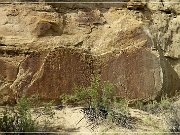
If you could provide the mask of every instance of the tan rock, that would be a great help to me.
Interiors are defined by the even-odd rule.
[[[179,34],[180,30],[179,32],[180,24],[180,16],[176,16],[178,17],[172,19],[169,23],[169,27],[168,29],[167,36],[171,37],[172,41],[172,43],[168,46],[167,51],[165,55],[166,56],[171,57],[176,59],[180,58],[180,45],[179,47],[180,41],[180,36]]]
[[[57,24],[51,22],[40,20],[42,21],[37,22],[34,27],[34,29],[32,29],[32,34],[35,36],[40,36],[51,35],[52,37],[53,33],[57,33],[58,36],[58,31],[55,29],[58,28]]]
[[[174,13],[179,14],[180,12],[180,4],[178,0],[152,0],[148,2],[147,5],[148,8],[153,11],[153,10],[157,10],[155,11],[159,10],[163,11],[169,14]]]
[[[17,36],[22,38],[26,37],[27,38],[32,38],[32,36],[37,36],[56,35],[61,35],[62,33],[62,18],[58,16],[60,15],[58,13],[54,12],[49,13],[40,11],[35,11],[33,10],[38,10],[39,7],[35,5],[34,6],[32,5],[27,6],[25,5],[20,6],[16,6],[10,5],[12,6],[8,6],[8,8],[5,6],[0,8],[2,19],[1,21],[0,19],[0,36],[10,37],[11,36]],[[45,9],[40,9],[43,10],[47,10]]]
[[[103,25],[105,23],[105,19],[101,16],[101,12],[98,10],[93,10],[88,12],[78,11],[78,13],[70,13],[72,14],[67,13],[65,16],[65,25],[63,33],[68,34],[72,34],[83,33],[87,34],[91,33],[93,27],[94,29],[95,25]]]
[[[147,0],[130,0],[127,4],[127,8],[130,9],[137,10],[141,10],[145,8],[147,2],[145,1]]]
[[[0,104],[4,104],[8,103],[13,104],[15,103],[15,97],[16,99],[15,91],[12,91],[14,90],[10,88],[10,87],[14,80],[16,80],[18,72],[19,64],[21,60],[22,62],[23,58],[19,57],[12,58],[2,57],[0,59],[0,66],[1,64],[0,69],[0,95],[1,101],[0,99]]]
[[[179,59],[178,46],[178,17],[172,20],[172,16],[156,11],[152,14],[148,11],[142,12],[125,9],[112,8],[108,9],[90,9],[86,10],[78,9],[70,9],[65,8],[59,13],[52,10],[52,7],[45,7],[45,5],[23,5],[13,5],[0,7],[0,15],[2,14],[3,18],[0,22],[0,55],[10,60],[11,62],[3,60],[1,62],[3,66],[1,67],[4,72],[0,73],[2,80],[2,92],[8,95],[8,91],[12,91],[16,98],[23,95],[39,95],[43,100],[58,99],[63,94],[70,94],[75,86],[88,86],[92,78],[98,74],[101,75],[102,81],[110,81],[116,86],[117,96],[124,97],[130,100],[135,100],[139,99],[146,100],[152,100],[164,94],[173,95],[180,87],[178,71],[175,67],[177,63],[173,64],[164,57],[165,52],[170,53],[169,57]],[[148,17],[152,19],[148,24]],[[16,57],[23,57],[17,61]],[[172,45],[168,43],[173,40]]]

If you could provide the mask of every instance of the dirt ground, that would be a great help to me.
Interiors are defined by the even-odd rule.
[[[124,127],[118,126],[116,125],[111,122],[105,121],[100,124],[101,125],[95,126],[89,122],[85,117],[84,119],[84,114],[81,110],[81,107],[73,107],[75,108],[69,107],[65,107],[64,109],[60,110],[58,110],[54,109],[55,114],[53,118],[54,119],[49,119],[45,116],[44,116],[37,120],[42,124],[45,119],[49,120],[50,129],[56,132],[63,133],[61,134],[75,135],[79,135],[86,134],[90,135],[113,134],[121,134],[125,135],[134,134],[140,135],[138,134],[166,134],[168,131],[168,123],[164,120],[166,120],[165,116],[159,114],[159,116],[150,114],[146,112],[135,109],[131,109],[129,110],[132,117],[138,118],[132,129],[122,128]]]

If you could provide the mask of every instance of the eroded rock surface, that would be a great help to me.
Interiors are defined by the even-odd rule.
[[[60,4],[57,5],[53,4],[28,4],[0,5],[0,12],[1,18],[0,23],[0,60],[1,68],[0,77],[1,84],[0,88],[2,100],[1,104],[6,103],[23,95],[38,95],[44,100],[57,99],[63,94],[70,94],[75,86],[88,86],[94,76],[100,75],[102,81],[109,81],[114,84],[117,92],[117,96],[123,97],[132,100],[142,99],[143,100],[152,100],[164,94],[172,95],[180,89],[179,56],[179,17],[178,6],[170,6],[168,12],[166,7],[162,8],[158,7],[158,5],[154,6],[152,2],[142,1],[142,4],[133,4],[133,0],[129,2],[131,3],[109,7],[104,7],[96,5],[92,5],[88,8],[83,5],[74,6],[74,8],[70,8],[73,4],[64,6],[62,9]]]

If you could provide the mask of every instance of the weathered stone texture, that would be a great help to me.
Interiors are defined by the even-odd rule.
[[[76,86],[88,86],[89,83],[91,79],[92,72],[91,65],[92,65],[91,60],[91,56],[86,54],[83,54],[83,52],[76,50],[68,48],[58,48],[52,51],[51,51],[47,54],[39,54],[31,56],[30,56],[23,61],[20,66],[19,73],[17,77],[17,78],[12,85],[12,88],[17,91],[20,97],[22,94],[31,95],[36,94],[34,95],[39,95],[39,97],[46,100],[49,99],[57,99],[61,96],[60,95],[64,93],[68,94],[72,93],[72,89]]]
[[[127,98],[131,100],[140,99],[153,99],[158,95],[162,88],[163,82],[163,75],[160,63],[160,59],[157,53],[152,53],[149,49],[145,48],[139,48],[141,49],[136,49],[131,52],[123,52],[123,54],[118,55],[111,58],[102,66],[102,77],[103,79],[108,80],[114,83],[116,87],[117,91],[117,95],[121,97]]]
[[[127,4],[121,5],[120,7],[114,6],[111,8],[103,7],[96,5],[92,5],[88,7],[83,5],[68,5],[61,7],[65,4],[53,5],[40,4],[2,5],[0,7],[0,33],[0,64],[0,86],[0,96],[3,100],[1,104],[8,101],[23,95],[39,95],[43,100],[58,99],[61,94],[70,94],[75,86],[88,86],[95,75],[100,74],[102,81],[109,81],[114,84],[117,92],[117,96],[123,97],[132,100],[142,99],[143,100],[152,100],[164,94],[173,95],[176,91],[180,89],[180,83],[179,60],[180,56],[179,41],[179,14],[178,5],[174,6],[171,3],[170,7],[157,5],[153,5],[153,3],[145,1],[136,5],[132,0]]]

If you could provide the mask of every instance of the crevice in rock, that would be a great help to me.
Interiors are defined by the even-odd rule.
[[[179,58],[170,56],[168,55],[164,55],[164,57],[165,57],[169,60],[175,60],[173,61],[178,60],[179,60]]]
[[[168,9],[164,10],[159,10],[162,12],[166,14],[170,14],[177,15],[176,11],[172,9]]]
[[[19,56],[26,55],[24,56],[29,55],[35,53],[33,51],[25,50],[16,49],[8,48],[0,48],[0,55],[5,56],[13,57],[14,56]]]
[[[164,1],[162,0],[159,1],[162,3],[162,4],[164,8]]]
[[[6,44],[0,43],[0,46],[8,46]]]
[[[81,47],[83,45],[83,41],[82,41],[78,43],[73,46],[80,48],[78,47]]]
[[[157,95],[156,99],[159,100],[161,99],[161,97],[166,95],[170,97],[174,96],[174,95],[176,91],[176,90],[180,88],[180,85],[179,84],[175,84],[179,81],[180,81],[178,75],[170,64],[166,57],[164,57],[164,55],[163,50],[162,50],[160,45],[161,43],[159,41],[160,35],[157,34],[157,39],[154,39],[155,44],[155,48],[156,47],[158,52],[159,52],[160,63],[162,68],[163,76],[163,85],[162,89]]]

